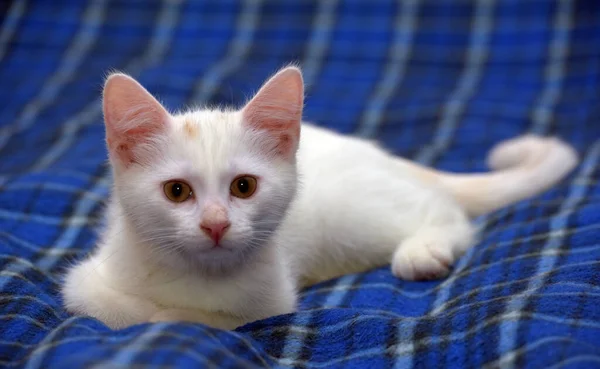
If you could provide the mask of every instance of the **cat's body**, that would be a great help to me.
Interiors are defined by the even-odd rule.
[[[483,214],[535,194],[557,182],[573,168],[577,160],[571,148],[557,140],[527,136],[503,143],[492,152],[490,165],[502,171],[478,175],[452,175],[424,168],[389,154],[369,142],[344,136],[304,123],[300,129],[302,98],[301,78],[298,69],[288,68],[274,76],[242,111],[200,111],[171,116],[136,82],[120,74],[108,80],[105,90],[105,110],[108,144],[115,175],[115,189],[108,208],[108,225],[94,255],[70,269],[63,291],[66,305],[72,312],[91,315],[116,328],[147,321],[176,320],[198,321],[221,328],[234,328],[247,322],[294,311],[297,289],[301,286],[391,262],[393,274],[406,279],[438,278],[447,275],[453,262],[473,243],[474,232],[467,216]],[[161,190],[171,180],[186,181],[194,193],[180,203],[170,203]],[[258,183],[255,192],[246,198],[233,187],[240,175],[251,175]]]

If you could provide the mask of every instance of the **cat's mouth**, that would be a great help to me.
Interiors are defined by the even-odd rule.
[[[226,262],[234,256],[235,250],[231,248],[227,248],[220,245],[217,247],[208,247],[190,247],[181,249],[179,253],[179,257],[193,263],[199,263],[203,265],[214,263],[221,263]]]
[[[201,250],[205,253],[221,253],[225,252],[230,253],[233,251],[231,248],[226,247],[221,244],[216,244],[211,246],[211,248]]]
[[[202,247],[195,250],[193,251],[197,251],[201,254],[206,255],[225,255],[230,254],[235,251],[234,250],[233,248],[223,243],[218,243],[220,244],[213,244],[209,246],[211,247]]]

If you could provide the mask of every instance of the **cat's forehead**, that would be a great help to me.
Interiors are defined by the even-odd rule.
[[[241,114],[235,111],[219,110],[196,110],[174,116],[176,124],[184,135],[191,139],[198,139],[204,137],[209,137],[222,134],[230,134],[239,129]]]
[[[209,166],[214,169],[228,165],[248,151],[241,121],[241,113],[234,111],[212,110],[204,110],[185,113],[173,116],[175,129],[173,145],[169,147],[170,152],[181,158],[203,158],[199,160],[194,160],[193,164],[203,171],[207,171]]]

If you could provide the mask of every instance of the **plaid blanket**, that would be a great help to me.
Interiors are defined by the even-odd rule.
[[[125,2],[102,0],[94,1],[4,1],[0,3],[0,255],[0,366],[8,368],[143,367],[279,368],[480,367],[555,368],[600,367],[600,4],[597,0],[360,1],[356,0],[302,1],[199,1]],[[299,312],[252,323],[231,333],[197,324],[145,324],[114,332],[96,320],[66,313],[58,293],[64,268],[93,249],[99,216],[110,187],[100,103],[101,86],[106,72],[115,68],[132,74],[172,109],[195,104],[240,104],[276,69],[292,61],[302,64],[308,86],[305,117],[338,131],[378,140],[391,151],[442,169],[462,172],[485,170],[485,151],[498,141],[527,132],[558,135],[577,147],[583,161],[570,178],[540,196],[476,220],[481,229],[481,241],[462,258],[447,280],[419,283],[396,280],[386,267],[322,283],[302,291]]]

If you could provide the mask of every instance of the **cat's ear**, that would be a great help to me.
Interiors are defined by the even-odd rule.
[[[117,159],[126,166],[139,160],[133,152],[134,148],[141,143],[147,142],[149,138],[162,132],[166,129],[170,121],[170,115],[162,105],[142,86],[134,79],[124,74],[116,73],[109,76],[105,83],[103,94],[103,108],[106,130],[107,144],[111,157]]]
[[[243,115],[244,123],[253,129],[268,133],[274,146],[270,150],[274,149],[276,153],[289,160],[293,159],[298,146],[303,107],[304,93],[303,79],[300,70],[295,67],[287,67],[276,74],[267,81],[253,98],[243,109]]]

